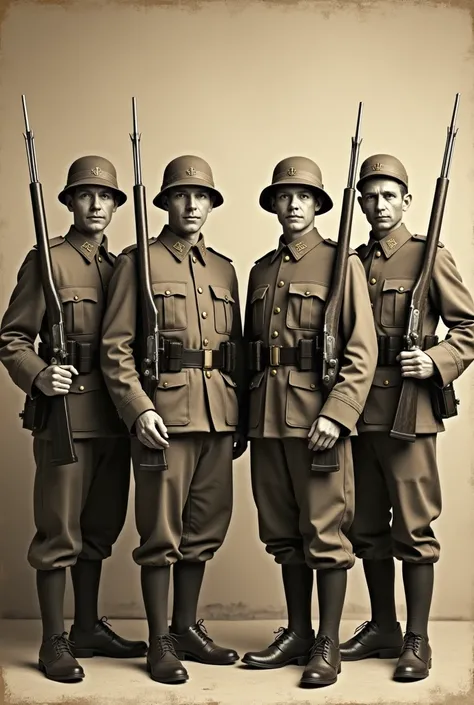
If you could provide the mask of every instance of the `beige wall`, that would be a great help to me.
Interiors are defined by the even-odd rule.
[[[324,235],[336,238],[342,193],[347,175],[350,142],[359,99],[365,101],[362,156],[385,150],[400,157],[409,171],[414,200],[407,222],[413,231],[425,232],[455,91],[463,93],[443,239],[453,253],[471,290],[474,283],[474,249],[472,241],[473,111],[471,18],[466,10],[409,3],[376,3],[362,12],[352,2],[345,5],[210,2],[192,11],[183,7],[133,6],[123,2],[21,3],[12,4],[1,25],[0,168],[0,309],[4,311],[22,259],[34,241],[22,131],[21,93],[25,92],[36,137],[40,178],[43,182],[50,235],[63,234],[69,225],[68,213],[55,198],[65,181],[68,164],[80,155],[98,153],[115,161],[121,187],[131,193],[133,175],[130,140],[132,95],[138,96],[144,178],[150,198],[156,193],[164,165],[178,154],[195,153],[209,160],[226,199],[225,206],[212,214],[205,229],[208,242],[235,260],[243,298],[252,261],[272,248],[279,233],[276,220],[258,208],[258,193],[267,184],[276,161],[293,153],[312,156],[323,168],[324,182],[337,207],[317,222]],[[462,399],[461,416],[448,422],[449,432],[439,439],[439,452],[445,510],[435,525],[443,546],[434,599],[433,617],[472,619],[473,560],[471,538],[474,532],[472,479],[472,374],[470,370],[456,386]],[[0,370],[0,614],[4,616],[37,616],[33,573],[25,559],[33,528],[31,502],[34,469],[30,439],[18,420],[23,395]],[[235,464],[235,510],[226,545],[209,567],[201,600],[203,617],[282,617],[284,601],[278,570],[259,542],[249,482],[249,454]],[[110,616],[142,616],[138,570],[129,556],[136,542],[132,496],[127,524],[103,577],[102,611]],[[109,234],[116,252],[135,239],[132,200],[115,215]],[[367,600],[359,564],[350,574],[346,616],[366,616]],[[353,244],[361,243],[368,232],[360,212],[355,214]],[[164,214],[149,206],[150,232],[160,229]],[[402,588],[398,581],[398,603],[402,605]]]

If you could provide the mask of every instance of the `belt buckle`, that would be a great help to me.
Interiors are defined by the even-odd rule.
[[[272,367],[276,367],[280,366],[280,346],[277,346],[274,345],[270,346],[270,364]]]
[[[204,362],[203,369],[207,370],[212,369],[213,369],[213,353],[212,349],[207,349],[203,351],[204,353]]]

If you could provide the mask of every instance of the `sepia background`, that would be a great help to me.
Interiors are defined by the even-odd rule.
[[[461,92],[460,129],[456,144],[442,238],[454,257],[470,290],[474,287],[473,204],[473,83],[472,22],[467,8],[430,3],[375,2],[362,8],[355,3],[291,2],[96,2],[5,2],[0,33],[0,311],[5,311],[21,262],[34,241],[20,97],[25,92],[35,137],[50,236],[65,234],[70,222],[68,211],[56,200],[71,161],[84,154],[99,154],[112,160],[118,169],[119,184],[131,197],[133,166],[130,140],[132,95],[137,96],[144,182],[148,192],[150,234],[162,228],[164,214],[151,206],[167,162],[181,154],[197,154],[209,161],[226,204],[211,214],[204,231],[208,243],[233,259],[244,298],[249,270],[254,260],[273,247],[280,232],[276,219],[258,207],[258,196],[277,161],[292,154],[313,157],[322,168],[324,184],[335,203],[334,210],[316,221],[323,236],[336,237],[358,102],[364,101],[362,159],[376,151],[396,154],[407,167],[414,200],[406,221],[411,231],[425,233],[455,93]],[[472,620],[474,567],[471,538],[474,532],[472,475],[473,367],[456,385],[462,415],[447,422],[448,432],[439,437],[439,460],[444,500],[443,515],[434,525],[443,547],[436,574],[432,618]],[[32,499],[34,468],[30,438],[18,418],[24,396],[0,369],[0,617],[38,617],[33,574],[25,559],[33,530]],[[255,510],[251,494],[248,453],[235,463],[235,508],[227,541],[207,569],[199,616],[224,619],[284,618],[285,610],[279,569],[259,543]],[[130,556],[138,540],[134,524],[132,486],[127,524],[110,560],[105,564],[100,612],[111,617],[143,617],[138,570]],[[345,617],[368,619],[368,602],[360,563],[350,572]],[[115,253],[135,240],[132,198],[116,213],[108,232]],[[365,222],[359,210],[354,212],[353,247],[368,236]],[[403,617],[403,591],[397,575],[397,602]],[[71,593],[68,586],[67,613],[71,617]]]

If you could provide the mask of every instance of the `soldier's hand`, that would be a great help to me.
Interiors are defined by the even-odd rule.
[[[140,415],[137,420],[135,426],[138,440],[146,446],[153,449],[158,449],[169,446],[167,429],[161,417],[155,411],[149,410]]]
[[[433,361],[430,356],[420,349],[416,349],[411,351],[402,351],[396,359],[401,362],[402,376],[405,377],[410,377],[418,379],[426,379],[434,375],[435,371],[435,367]]]
[[[233,434],[233,458],[234,460],[238,458],[245,453],[248,443],[246,436],[243,434],[237,432]]]
[[[64,395],[68,394],[72,381],[72,375],[78,375],[78,372],[73,365],[50,365],[39,373],[35,380],[35,385],[41,392],[47,396]]]
[[[339,437],[341,429],[339,425],[331,420],[323,416],[319,416],[312,425],[307,437],[310,439],[308,446],[310,450],[324,450],[332,448]]]

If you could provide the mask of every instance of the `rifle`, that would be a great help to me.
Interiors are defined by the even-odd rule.
[[[332,274],[330,293],[324,311],[322,375],[323,389],[323,399],[326,400],[337,381],[340,365],[337,355],[337,341],[340,315],[342,307],[347,267],[348,255],[356,193],[356,177],[358,160],[361,141],[360,134],[360,127],[363,103],[359,102],[355,136],[351,140],[351,154],[347,186],[344,190],[339,229],[337,251]],[[337,446],[337,442],[331,449],[314,452],[312,462],[312,471],[323,472],[333,472],[339,469]]]
[[[422,340],[422,330],[425,311],[439,239],[449,183],[449,173],[457,129],[455,129],[460,94],[457,92],[450,126],[447,130],[447,136],[441,172],[437,180],[428,229],[423,262],[421,270],[411,296],[408,320],[404,337],[404,350],[410,351],[419,348]],[[390,436],[396,439],[410,442],[414,442],[416,438],[416,423],[418,392],[417,380],[412,378],[403,378],[402,386],[397,409]],[[448,385],[448,391],[453,393],[452,385]]]
[[[24,133],[30,178],[30,191],[40,268],[40,274],[45,300],[49,336],[48,355],[50,365],[66,365],[68,357],[63,311],[54,280],[42,189],[42,185],[39,181],[33,132],[30,129],[25,96],[22,94],[22,102],[26,133]],[[41,405],[48,405],[48,422],[51,432],[51,442],[52,446],[51,461],[52,465],[65,465],[77,462],[72,435],[67,395],[55,395],[46,399],[43,395],[36,401]],[[25,407],[23,427],[28,427],[27,417],[28,413]],[[40,411],[36,405],[34,416]],[[33,420],[32,429],[38,427]]]
[[[140,137],[137,127],[137,117],[136,100],[133,96],[132,101],[133,125],[133,132],[130,136],[132,144],[135,180],[135,184],[133,188],[137,247],[138,286],[140,291],[140,303],[142,315],[142,323],[141,328],[142,334],[141,385],[148,396],[153,402],[159,378],[159,335],[158,316],[154,301],[151,284],[146,201],[146,190],[142,183],[140,149]],[[140,467],[150,470],[167,470],[167,463],[164,449],[152,449],[141,444],[140,451]]]

